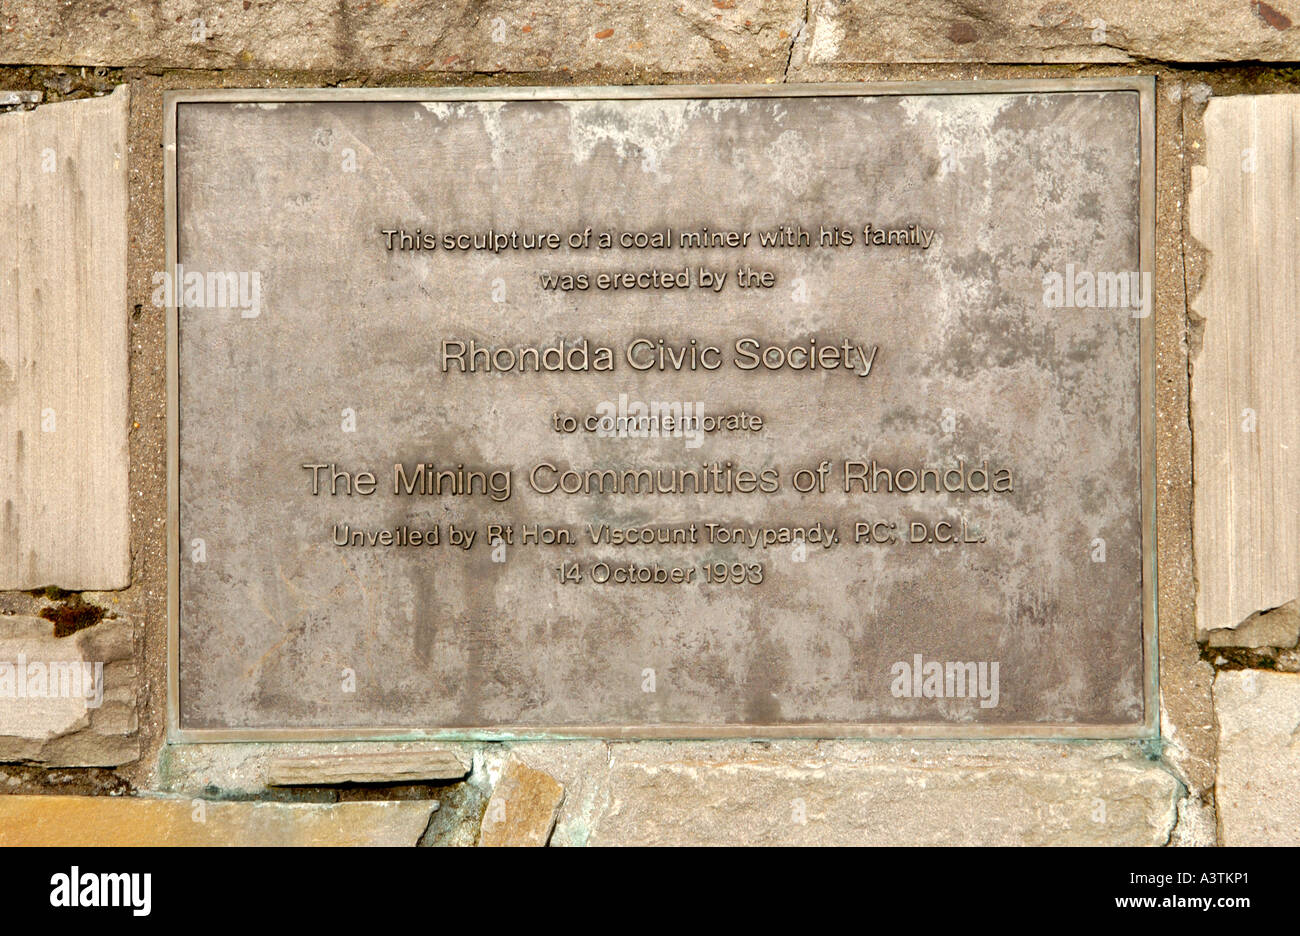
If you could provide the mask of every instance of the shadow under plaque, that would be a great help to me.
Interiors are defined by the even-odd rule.
[[[167,97],[170,557],[170,736],[175,740],[420,737],[1147,736],[1155,731],[1152,426],[1153,93],[1150,79],[702,88],[173,91]]]

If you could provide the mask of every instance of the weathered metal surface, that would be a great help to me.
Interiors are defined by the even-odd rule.
[[[174,97],[173,263],[230,284],[225,301],[175,299],[173,339],[173,731],[179,738],[360,736],[410,734],[803,735],[906,734],[1133,735],[1151,729],[1150,576],[1149,357],[1150,181],[1150,83],[1113,81],[779,90],[255,92]],[[636,403],[670,402],[700,416],[750,415],[747,428],[665,438],[608,437],[580,427],[589,415],[636,413]],[[423,463],[475,487],[472,494],[407,494]],[[592,542],[593,532],[650,528],[687,541],[654,546]],[[1097,297],[1133,275],[1132,309]],[[587,274],[587,289],[546,288],[544,275]],[[568,532],[571,544],[524,542],[525,528]],[[761,236],[785,230],[794,244],[763,247]],[[411,545],[411,532],[437,531],[437,545]],[[742,269],[773,277],[741,288]],[[617,584],[619,568],[653,581]],[[647,482],[692,493],[644,493]],[[682,247],[684,233],[718,245]],[[585,493],[600,482],[623,493]]]

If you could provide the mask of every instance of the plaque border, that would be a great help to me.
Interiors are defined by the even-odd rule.
[[[180,543],[179,538],[179,318],[177,305],[166,307],[167,493],[167,743],[248,742],[607,740],[941,739],[948,740],[1023,739],[1027,740],[1146,739],[1159,737],[1159,713],[1155,464],[1155,309],[1139,322],[1139,356],[1143,700],[1143,719],[1127,724],[1026,723],[994,725],[949,722],[904,723],[681,724],[462,727],[183,729],[179,722]],[[176,269],[178,208],[176,130],[178,106],[190,103],[412,102],[630,100],[852,96],[858,97],[1111,91],[1136,92],[1139,105],[1139,270],[1155,279],[1155,76],[776,84],[769,85],[699,84],[599,87],[234,88],[163,91],[165,270]]]

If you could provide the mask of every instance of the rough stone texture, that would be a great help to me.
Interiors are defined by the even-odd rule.
[[[795,49],[793,68],[840,63],[912,62],[1122,62],[1137,60],[1198,61],[1242,60],[1289,61],[1300,55],[1300,30],[1291,25],[1300,15],[1294,0],[1279,0],[1270,6],[1236,0],[1164,0],[1136,5],[1129,0],[1101,0],[1082,5],[1025,0],[874,0],[846,3],[841,0],[811,0],[809,22]]]
[[[1222,845],[1300,845],[1300,675],[1248,670],[1219,672],[1214,683],[1214,701],[1220,729],[1218,776],[1216,790]]]
[[[31,108],[43,101],[43,93],[38,91],[23,90],[19,91],[0,90],[0,108],[18,107]]]
[[[235,803],[179,799],[122,797],[19,796],[0,796],[0,845],[121,846],[414,846],[426,827],[437,804],[426,801],[341,803],[335,804]]]
[[[325,771],[310,770],[313,779],[303,779],[306,784],[329,785],[344,782],[407,784],[423,782],[414,778],[384,779],[388,764],[408,772],[415,764],[414,773],[429,774],[431,765],[448,774],[460,770],[452,779],[463,777],[469,772],[475,749],[472,745],[432,745],[420,742],[394,743],[384,742],[306,743],[283,742],[276,744],[236,743],[168,745],[162,749],[156,776],[149,783],[164,792],[182,795],[215,795],[241,797],[259,793],[276,784],[277,765],[297,761],[327,765],[340,764]],[[340,775],[340,771],[356,773],[358,768],[345,766],[355,761],[367,765],[376,779],[350,781],[329,779]]]
[[[469,773],[470,766],[453,752],[435,749],[424,752],[372,752],[301,757],[279,757],[272,759],[268,768],[267,785],[274,786],[336,785],[350,783],[414,783],[432,780],[461,779]]]
[[[128,415],[126,271],[127,135],[128,89],[124,87],[107,97],[44,106],[34,111],[0,114],[0,163],[7,167],[0,180],[0,480],[0,589],[55,585],[74,590],[125,588],[130,576],[127,445]]]
[[[512,773],[533,783],[538,808],[525,807],[531,842],[548,838],[551,846],[682,841],[721,844],[741,841],[909,844],[949,843],[1163,844],[1180,816],[1180,843],[1213,843],[1213,813],[1198,800],[1190,803],[1177,779],[1134,742],[1056,743],[1003,741],[987,742],[649,742],[566,741],[443,745],[475,765],[464,783],[451,784],[437,794],[441,805],[425,840],[432,845],[472,845],[481,836],[485,844],[516,835]],[[267,744],[177,745],[166,752],[163,787],[177,794],[262,795]],[[507,825],[494,831],[485,802],[491,796],[504,797]],[[796,799],[804,799],[807,826],[791,820]],[[552,820],[552,803],[563,796]]]
[[[509,746],[485,745],[476,760],[475,778],[487,788],[502,774],[507,760],[517,760],[552,777],[564,787],[564,798],[549,842],[551,846],[583,846],[589,842],[592,828],[608,803],[608,778],[611,745],[603,741],[577,741],[515,744]]]
[[[1122,0],[1102,0],[1084,7],[1027,0],[853,0],[692,0],[631,4],[531,6],[521,0],[503,0],[486,8],[472,0],[360,3],[329,0],[204,2],[176,0],[145,10],[129,5],[107,6],[80,15],[59,0],[17,0],[7,6],[0,56],[2,62],[86,65],[131,65],[197,68],[351,69],[377,72],[434,71],[468,74],[565,73],[612,65],[654,75],[705,75],[757,81],[780,79],[794,49],[796,64],[934,62],[1121,62],[1148,59],[1175,61],[1294,60],[1300,56],[1300,13],[1294,0],[1260,3],[1243,0],[1166,0],[1138,5]]]
[[[133,596],[139,608],[141,668],[139,714],[146,755],[130,775],[140,788],[146,786],[143,778],[154,776],[167,721],[166,662],[168,652],[166,590],[167,563],[166,556],[166,338],[165,311],[154,306],[155,274],[165,269],[163,238],[165,212],[163,207],[162,78],[143,76],[131,82],[132,98],[128,162],[130,178],[129,225],[131,240],[128,262],[131,358],[130,489],[132,493]],[[190,74],[173,80],[194,80]]]
[[[781,76],[789,57],[790,43],[804,9],[803,0],[680,0],[647,4],[529,4],[519,0],[503,0],[488,7],[475,0],[405,0],[401,3],[362,3],[327,0],[205,2],[174,0],[146,12],[130,5],[108,6],[83,16],[71,14],[60,0],[20,0],[3,25],[0,62],[87,65],[132,65],[198,68],[351,69],[378,72],[447,72],[455,74],[562,73],[618,64],[655,74],[700,74],[721,71],[737,80],[761,81]]]
[[[130,622],[122,617],[107,619],[70,636],[54,637],[54,624],[38,617],[19,615],[0,617],[0,761],[22,761],[54,766],[115,766],[135,759],[139,754],[136,711],[136,674]],[[20,660],[27,670],[25,697],[9,679],[21,675]]]
[[[1218,843],[1218,837],[1214,807],[1206,795],[1189,795],[1178,801],[1177,808],[1177,821],[1168,841],[1168,847],[1215,847]]]
[[[1156,526],[1161,740],[1163,758],[1189,788],[1189,800],[1212,801],[1216,736],[1211,701],[1212,667],[1201,659],[1196,639],[1192,556],[1191,433],[1187,417],[1189,393],[1187,349],[1185,214],[1187,189],[1185,108],[1191,100],[1181,75],[1164,73],[1159,77],[1156,104],[1156,331]]]
[[[850,842],[920,844],[939,842],[1162,844],[1181,814],[1180,843],[1213,843],[1213,811],[1184,797],[1180,783],[1136,743],[948,742],[651,742],[562,741],[495,744],[476,742],[444,746],[475,765],[464,783],[452,784],[437,794],[441,806],[430,827],[429,844],[472,845],[483,829],[488,843],[515,829],[488,829],[487,797],[507,796],[505,817],[512,820],[511,772],[535,779],[544,795],[538,811],[528,810],[532,830],[548,828],[551,804],[563,791],[549,845],[630,844],[646,841],[753,842]],[[167,790],[187,794],[256,795],[265,772],[266,744],[187,744],[169,749],[165,766]],[[802,797],[809,824],[784,820]]]
[[[609,804],[592,831],[591,844],[652,845],[711,844],[924,845],[1067,844],[1110,845],[1162,845],[1170,836],[1182,787],[1166,770],[1138,756],[1116,754],[1114,746],[1019,747],[1013,759],[999,746],[884,744],[784,752],[781,746],[709,751],[680,750],[671,745],[614,746],[608,784]]]
[[[1282,649],[1295,648],[1300,641],[1300,602],[1291,602],[1281,607],[1253,615],[1236,627],[1211,630],[1208,634],[1207,646],[1212,648],[1239,647],[1253,649],[1271,647]]]
[[[451,785],[438,791],[439,805],[420,843],[422,847],[475,847],[479,840],[482,818],[492,791],[484,775],[480,774],[463,783]]]
[[[545,846],[550,839],[565,792],[564,787],[551,776],[512,758],[507,764],[491,795],[481,822],[479,847],[504,846]]]
[[[1189,210],[1190,232],[1208,252],[1208,269],[1192,309],[1204,322],[1200,351],[1193,351],[1191,416],[1194,435],[1195,529],[1199,632],[1236,626],[1253,615],[1300,599],[1300,367],[1300,221],[1292,207],[1300,200],[1300,163],[1293,157],[1300,138],[1300,95],[1242,96],[1210,101],[1204,117],[1206,162],[1194,168]]]

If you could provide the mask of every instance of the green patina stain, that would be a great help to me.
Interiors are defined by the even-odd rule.
[[[1138,742],[1140,749],[1145,757],[1151,761],[1161,761],[1163,757],[1163,752],[1164,744],[1162,739],[1158,738],[1152,738],[1148,739],[1143,739]]]

